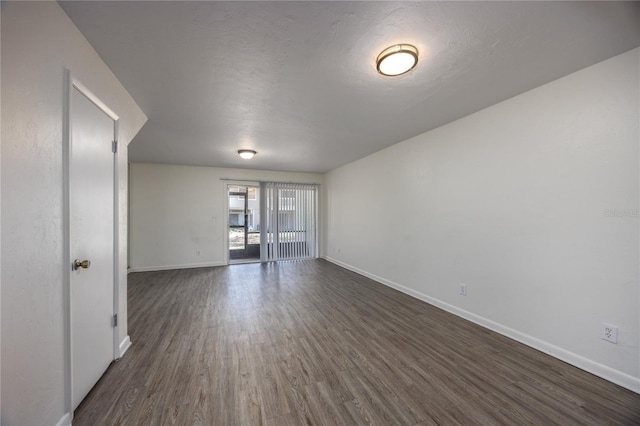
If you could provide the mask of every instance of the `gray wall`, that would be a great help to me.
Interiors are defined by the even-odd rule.
[[[638,192],[639,50],[635,49],[416,137],[335,170],[325,175],[325,256],[332,261],[358,271],[533,346],[639,392]],[[618,345],[600,340],[600,326],[604,322],[619,326]],[[468,296],[459,296],[459,283],[467,284]]]
[[[154,270],[223,265],[227,263],[227,185],[233,182],[219,180],[224,177],[234,178],[309,183],[322,183],[323,176],[318,174],[223,168],[139,163],[131,163],[130,171],[131,203],[130,266],[133,271]]]
[[[62,152],[63,98],[64,68],[68,69],[120,117],[120,152],[118,157],[120,182],[120,274],[120,294],[126,294],[127,145],[146,120],[145,115],[69,19],[56,2],[2,2],[2,112],[1,180],[2,208],[1,327],[2,345],[1,388],[2,424],[23,425],[50,425],[69,418],[65,405],[65,366],[63,290],[63,162]],[[126,301],[121,300],[120,313],[120,341],[127,336]]]

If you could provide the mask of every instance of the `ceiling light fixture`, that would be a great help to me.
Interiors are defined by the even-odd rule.
[[[237,151],[238,153],[243,159],[248,160],[254,157],[254,156],[257,152],[254,150],[245,149],[241,149]]]
[[[408,44],[397,44],[384,49],[378,56],[376,60],[377,70],[380,74],[387,76],[397,76],[406,73],[415,67],[418,61],[418,51],[416,47]]]

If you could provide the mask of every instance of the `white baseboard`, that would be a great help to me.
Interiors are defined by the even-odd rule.
[[[71,414],[69,413],[65,413],[61,419],[56,423],[56,426],[71,426],[72,422]]]
[[[198,268],[209,267],[224,266],[228,264],[224,262],[205,262],[203,263],[188,264],[170,265],[153,266],[139,267],[130,267],[128,272],[145,272],[167,270],[183,269]]]
[[[121,358],[129,348],[130,347],[132,342],[131,343],[130,337],[128,334],[122,341],[119,346],[119,357]]]
[[[640,393],[640,379],[592,360],[511,328],[426,295],[410,288],[362,270],[333,258],[324,255],[325,260],[364,276],[392,288],[458,316],[545,353],[611,382],[637,393]]]

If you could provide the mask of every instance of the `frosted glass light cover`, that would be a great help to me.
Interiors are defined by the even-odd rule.
[[[414,46],[405,44],[400,44],[389,47],[381,52],[377,59],[377,69],[379,73],[389,76],[395,76],[403,74],[414,68],[418,60],[418,51]]]
[[[256,153],[256,151],[252,150],[248,150],[244,149],[246,150],[238,150],[238,153],[242,158],[247,160],[253,158],[253,157]]]

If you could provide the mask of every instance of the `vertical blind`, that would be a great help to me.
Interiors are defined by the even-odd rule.
[[[265,224],[261,233],[261,256],[263,261],[316,258],[317,185],[285,183],[263,182],[261,186],[263,213],[262,223]]]

